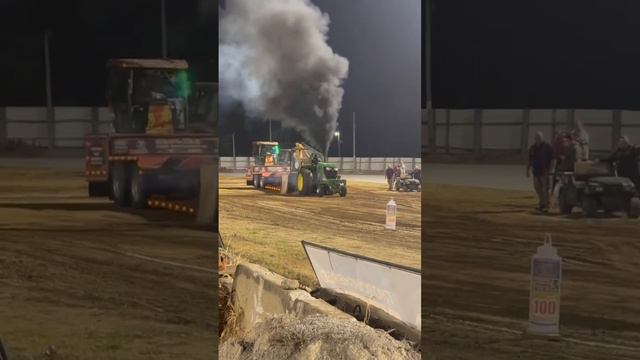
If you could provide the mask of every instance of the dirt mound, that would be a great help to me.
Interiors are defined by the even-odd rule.
[[[412,349],[410,343],[397,341],[386,333],[356,321],[346,321],[318,315],[299,319],[290,315],[275,315],[257,324],[252,333],[247,335],[243,338],[230,338],[221,344],[219,355],[221,360],[240,360],[303,359],[319,360],[324,359],[388,359],[392,360],[419,359],[421,354]]]

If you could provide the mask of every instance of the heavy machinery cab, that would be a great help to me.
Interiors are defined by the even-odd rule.
[[[187,131],[189,122],[189,104],[188,100],[191,89],[187,72],[188,66],[187,62],[183,60],[151,59],[112,59],[106,64],[109,72],[107,84],[107,101],[115,116],[114,129],[116,133],[139,134],[145,133],[154,134],[169,134]]]
[[[154,203],[150,198],[165,197],[195,200],[200,189],[200,174],[203,167],[209,169],[216,164],[218,145],[215,130],[217,119],[217,83],[198,83],[192,88],[187,73],[188,66],[185,60],[149,59],[112,59],[107,64],[109,75],[107,85],[107,101],[114,115],[113,132],[106,134],[92,134],[85,136],[85,171],[90,196],[109,196],[117,205],[141,208]],[[200,125],[200,131],[193,130],[196,124]],[[190,96],[194,88],[195,94]]]
[[[253,150],[252,152],[255,166],[271,166],[279,164],[279,157],[280,151],[278,142],[256,141],[252,143]]]

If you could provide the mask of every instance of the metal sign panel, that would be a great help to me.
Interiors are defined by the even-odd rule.
[[[365,257],[307,242],[301,241],[321,287],[358,297],[385,311],[416,329],[421,329],[421,275],[420,270]]]

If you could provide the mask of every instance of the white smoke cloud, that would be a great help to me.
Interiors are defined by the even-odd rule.
[[[221,98],[227,97],[241,102],[249,115],[269,119],[280,120],[283,125],[297,129],[314,146],[326,151],[331,140],[342,103],[343,92],[342,84],[348,73],[348,60],[334,53],[327,43],[327,33],[329,28],[330,18],[308,0],[228,0],[220,25],[219,72]]]

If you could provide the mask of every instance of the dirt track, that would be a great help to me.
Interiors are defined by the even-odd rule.
[[[386,191],[386,185],[362,181],[348,181],[348,195],[343,198],[336,195],[321,198],[313,196],[305,197],[268,193],[246,186],[244,178],[220,174],[220,232],[225,242],[243,258],[264,266],[286,277],[301,279],[307,285],[313,285],[314,275],[299,241],[304,240],[375,258],[420,268],[420,193],[402,193]],[[398,204],[398,231],[384,230],[386,204],[392,196]]]
[[[534,214],[535,199],[532,191],[510,191],[439,185],[426,185],[423,195],[424,228],[427,235],[423,248],[426,264],[422,282],[423,300],[423,354],[433,359],[639,359],[640,349],[640,240],[638,233],[640,222],[618,217],[587,220],[575,213],[569,218],[557,215],[543,216]],[[528,317],[529,273],[530,257],[541,243],[545,232],[550,232],[560,255],[564,258],[561,306],[561,340],[551,341],[521,336]]]
[[[49,346],[55,347],[58,359],[211,359],[216,350],[215,260],[214,233],[193,227],[191,219],[178,214],[152,210],[140,211],[121,211],[106,201],[87,198],[85,185],[80,172],[59,169],[37,170],[0,168],[0,336],[8,349],[10,360],[39,359]]]

